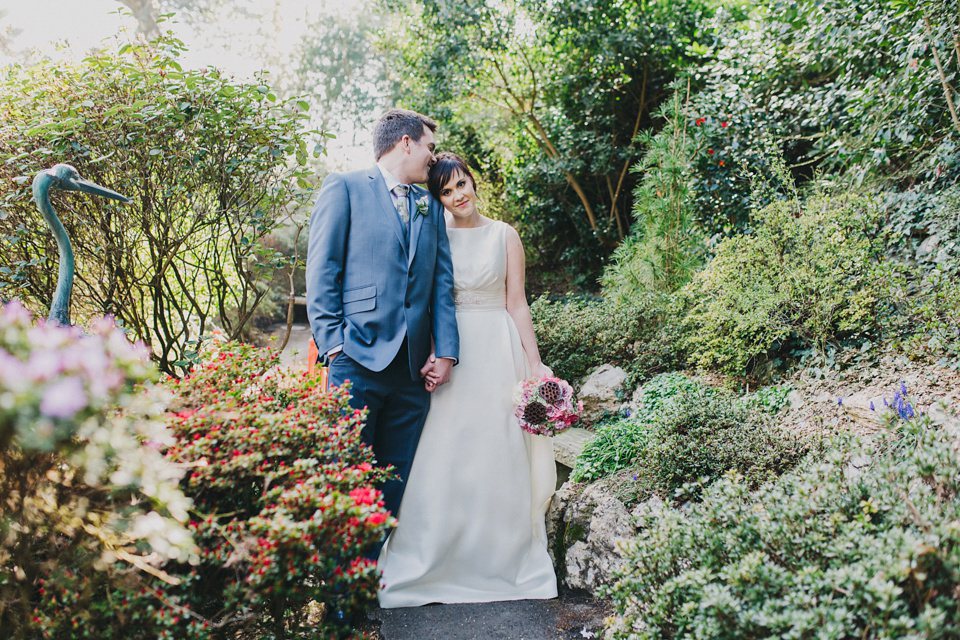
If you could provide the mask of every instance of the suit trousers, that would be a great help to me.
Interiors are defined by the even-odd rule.
[[[342,352],[329,365],[329,384],[338,386],[349,380],[352,384],[350,405],[356,409],[368,408],[366,423],[361,432],[362,441],[373,448],[377,466],[394,466],[394,477],[378,487],[382,491],[385,507],[396,517],[400,504],[430,403],[430,394],[426,391],[423,380],[412,381],[409,367],[407,343],[405,339],[395,358],[383,371],[375,372],[361,365]]]

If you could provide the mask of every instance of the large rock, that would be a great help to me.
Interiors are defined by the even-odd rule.
[[[618,411],[620,404],[618,393],[622,388],[627,378],[627,373],[621,368],[608,364],[604,364],[589,374],[584,380],[580,388],[578,397],[583,403],[582,418],[588,422],[596,419],[609,412]]]
[[[933,234],[924,239],[917,249],[916,252],[916,259],[919,261],[934,261],[937,256],[939,247],[941,240],[939,235]]]
[[[611,582],[614,572],[626,563],[622,544],[632,538],[636,532],[635,519],[622,503],[609,493],[601,482],[590,485],[566,483],[555,495],[547,516],[547,528],[551,552],[560,580],[570,588],[587,590],[596,594],[600,586]]]

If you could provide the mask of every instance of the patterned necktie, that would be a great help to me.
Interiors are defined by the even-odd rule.
[[[397,212],[405,228],[407,226],[410,217],[409,212],[409,201],[407,196],[410,186],[403,184],[397,184],[392,190],[393,194],[397,197]]]

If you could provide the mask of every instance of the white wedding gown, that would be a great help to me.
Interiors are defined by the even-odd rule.
[[[529,376],[529,367],[515,323],[505,309],[506,224],[497,221],[478,228],[448,229],[454,268],[456,312],[460,338],[460,362],[453,369],[450,381],[435,391],[398,515],[398,523],[382,549],[377,566],[383,571],[379,599],[382,608],[417,606],[432,603],[461,603],[550,598],[557,596],[556,576],[547,549],[544,515],[555,487],[556,473],[551,439],[522,432],[513,415],[516,383]]]

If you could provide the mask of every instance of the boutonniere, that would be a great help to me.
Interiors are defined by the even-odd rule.
[[[427,195],[423,195],[415,202],[416,210],[418,216],[427,216],[429,209],[429,201]]]

